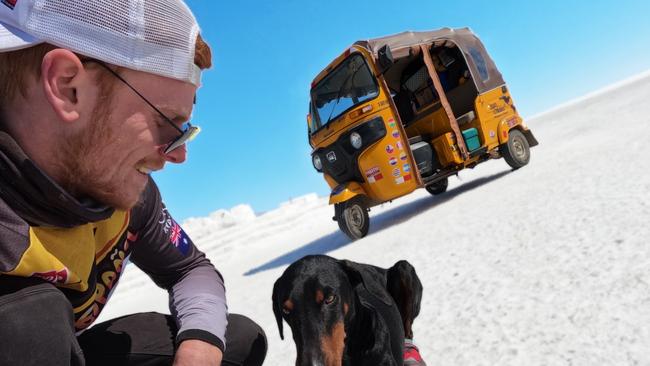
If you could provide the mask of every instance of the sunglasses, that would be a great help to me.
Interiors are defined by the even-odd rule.
[[[199,126],[195,126],[188,122],[184,124],[183,129],[179,128],[176,124],[156,107],[137,90],[132,86],[121,76],[102,61],[94,59],[86,59],[81,62],[92,62],[98,64],[122,82],[158,113],[162,120],[168,123],[174,129],[166,131],[160,131],[157,140],[161,145],[166,143],[166,147],[163,151],[164,154],[168,154],[192,140],[199,134],[201,130]]]

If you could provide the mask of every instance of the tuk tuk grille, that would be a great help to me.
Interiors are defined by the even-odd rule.
[[[358,165],[358,158],[360,154],[373,144],[385,136],[387,131],[382,118],[378,117],[359,125],[342,134],[335,142],[328,146],[317,150],[312,154],[320,156],[323,166],[322,171],[334,179],[339,184],[354,181],[360,183],[365,183]],[[363,143],[360,149],[355,149],[350,142],[350,135],[354,132],[360,133]],[[336,156],[334,160],[331,159],[332,155]]]

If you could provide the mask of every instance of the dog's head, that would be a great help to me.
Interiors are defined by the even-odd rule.
[[[340,261],[327,256],[319,255],[305,257],[289,266],[275,283],[272,296],[273,308],[280,334],[283,340],[283,318],[291,328],[297,351],[296,366],[310,365],[341,366],[345,346],[346,322],[354,313],[354,302],[353,287],[362,279],[346,265],[347,261]]]

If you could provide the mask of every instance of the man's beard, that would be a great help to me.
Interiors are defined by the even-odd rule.
[[[110,120],[112,107],[111,98],[107,97],[95,107],[92,113],[92,124],[72,135],[67,138],[60,150],[60,169],[63,188],[76,198],[89,197],[103,204],[119,209],[127,210],[131,208],[137,203],[126,199],[122,191],[124,182],[117,182],[115,177],[111,176],[112,172],[120,170],[104,169],[112,164],[119,163],[114,161],[106,161],[106,154],[104,150],[115,138],[118,131],[112,126]]]

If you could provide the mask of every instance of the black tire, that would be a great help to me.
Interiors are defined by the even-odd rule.
[[[434,183],[426,186],[425,188],[430,194],[435,195],[439,195],[447,191],[448,185],[448,178],[446,177],[441,180],[437,181]]]
[[[530,157],[530,148],[527,140],[523,133],[518,130],[510,130],[508,142],[500,146],[501,153],[508,165],[514,169],[518,169],[528,164]]]
[[[356,197],[344,202],[336,205],[335,210],[335,214],[339,227],[350,239],[355,240],[365,237],[367,235],[369,228],[369,221],[368,208],[360,197]]]

